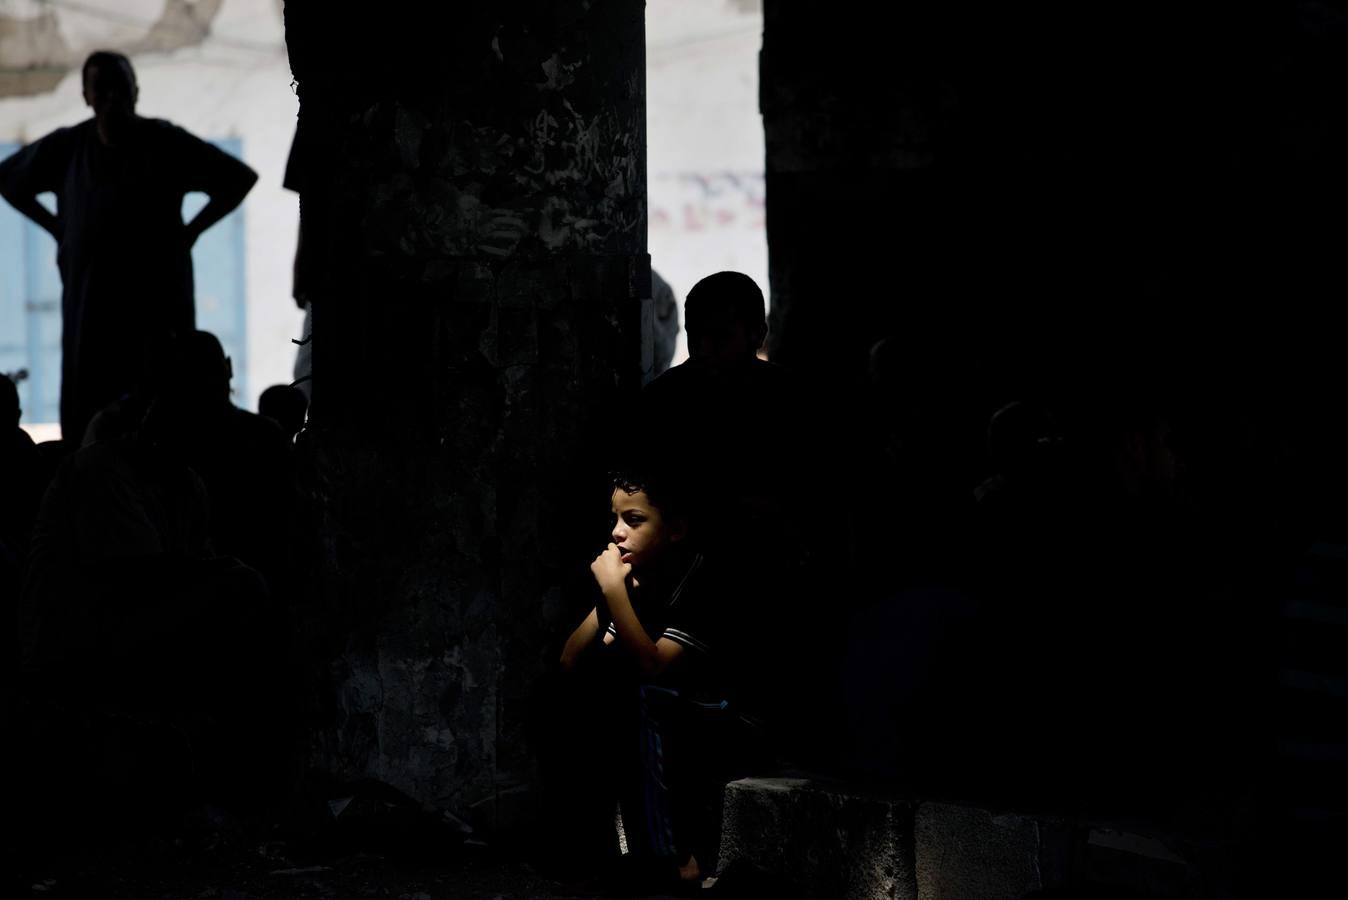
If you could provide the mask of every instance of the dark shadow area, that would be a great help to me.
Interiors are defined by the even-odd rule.
[[[722,858],[722,787],[732,777],[788,773],[883,796],[906,815],[932,800],[968,804],[989,820],[1039,816],[1065,831],[1061,881],[1028,896],[1176,896],[1191,882],[1149,883],[1093,834],[1118,826],[1167,835],[1156,859],[1188,865],[1210,897],[1306,896],[1348,831],[1345,639],[1348,619],[1348,438],[1339,319],[1347,130],[1338,91],[1348,48],[1348,16],[1333,3],[1109,7],[907,4],[897,13],[768,1],[762,64],[772,297],[739,272],[707,273],[685,301],[690,358],[641,388],[642,300],[669,309],[645,251],[640,10],[571,1],[380,15],[360,23],[305,3],[286,5],[301,112],[287,183],[300,193],[304,230],[292,293],[310,312],[307,388],[270,387],[256,416],[230,402],[231,360],[192,317],[190,241],[243,198],[255,176],[169,124],[135,116],[135,76],[120,56],[91,58],[84,85],[96,118],[40,139],[0,167],[3,196],[58,237],[64,286],[63,442],[34,445],[18,427],[13,385],[0,381],[0,582],[5,595],[8,717],[24,834],[6,845],[21,878],[58,869],[71,845],[271,847],[278,869],[339,868],[362,853],[466,873],[487,843],[497,863],[589,891],[690,890],[724,863],[718,896],[780,895],[798,887],[754,860]],[[164,213],[189,188],[213,195],[193,224]],[[662,321],[653,362],[667,364],[672,322]],[[891,881],[916,892],[918,860]],[[58,192],[56,216],[35,205],[43,190]]]

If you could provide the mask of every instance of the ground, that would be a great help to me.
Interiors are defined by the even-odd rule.
[[[363,850],[336,854],[299,854],[282,841],[232,842],[213,837],[200,841],[143,841],[111,851],[68,847],[41,860],[27,859],[9,870],[11,879],[17,873],[22,883],[11,881],[5,896],[41,898],[87,897],[149,900],[277,900],[293,898],[385,898],[404,900],[594,900],[607,896],[594,882],[565,881],[543,875],[532,865],[484,845],[447,846],[442,858],[405,858],[404,854]]]

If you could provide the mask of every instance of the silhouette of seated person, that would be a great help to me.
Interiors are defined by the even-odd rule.
[[[1178,491],[1179,460],[1170,441],[1171,419],[1155,399],[1132,391],[1096,387],[1061,407],[1062,444],[1045,459],[1011,461],[1007,486],[982,494],[980,606],[983,613],[975,656],[982,670],[973,693],[958,702],[969,712],[965,726],[948,732],[948,745],[933,752],[950,760],[956,771],[985,757],[978,770],[999,790],[1015,793],[1035,783],[1038,803],[1077,803],[1105,813],[1167,814],[1216,769],[1215,759],[1204,763],[1199,748],[1213,748],[1195,724],[1209,715],[1224,688],[1210,689],[1235,672],[1224,662],[1219,611],[1229,597],[1229,574],[1214,566],[1202,533]],[[1001,410],[993,433],[1026,452],[1055,432],[1032,406]],[[1055,459],[1059,474],[1041,481],[1030,502],[1014,502],[1010,483],[1018,477],[1025,488],[1046,459]],[[975,757],[954,758],[973,746]]]
[[[141,433],[193,470],[205,485],[211,508],[210,536],[217,553],[237,558],[275,581],[284,577],[288,550],[291,485],[289,454],[281,430],[274,421],[238,408],[230,400],[232,364],[214,334],[191,330],[177,339],[170,352],[161,391],[148,410]]]
[[[554,814],[570,830],[557,836],[557,847],[575,853],[611,851],[614,802],[620,800],[630,862],[645,870],[630,873],[669,886],[702,880],[716,865],[722,787],[733,774],[754,763],[756,730],[743,717],[741,664],[746,646],[762,638],[762,598],[742,579],[744,565],[705,554],[684,503],[687,493],[676,472],[644,470],[637,464],[613,475],[611,540],[591,563],[589,590],[582,595],[592,607],[567,639],[560,658],[561,671],[545,714],[550,717],[550,750],[544,757]]]
[[[22,411],[16,383],[7,376],[0,373],[0,614],[5,616],[4,636],[0,643],[0,657],[7,666],[14,660],[17,650],[13,625],[17,611],[16,603],[32,525],[43,484],[40,478],[40,462],[34,442],[19,425]]]
[[[264,783],[269,767],[258,754],[265,741],[251,724],[266,717],[275,689],[276,630],[261,576],[234,560],[215,557],[209,541],[209,503],[204,485],[192,470],[139,436],[101,438],[93,431],[89,444],[64,460],[44,498],[36,524],[21,603],[21,681],[32,739],[26,746],[34,758],[25,760],[40,806],[64,818],[77,797],[95,791],[118,810],[119,824],[162,824],[177,814],[198,788],[220,800],[243,800]]]
[[[1164,384],[1154,394],[1104,391],[1088,411],[1083,484],[1091,506],[1078,516],[1088,537],[1076,542],[1077,573],[1062,595],[1059,633],[1078,636],[1059,657],[1069,666],[1093,669],[1089,694],[1075,732],[1099,749],[1098,757],[1105,766],[1117,765],[1120,774],[1112,786],[1119,802],[1177,805],[1214,786],[1212,780],[1242,755],[1233,742],[1219,747],[1229,725],[1228,691],[1241,677],[1239,659],[1247,655],[1236,624],[1247,613],[1237,595],[1245,572],[1253,572],[1253,558],[1237,559],[1208,539],[1208,530],[1185,495],[1181,475],[1187,464],[1174,437],[1182,422],[1168,402]],[[1091,604],[1071,603],[1068,597],[1080,587],[1091,591]]]
[[[919,377],[900,376],[916,362],[892,359],[899,345],[888,341],[872,350],[875,408],[889,414],[880,424],[880,457],[892,471],[879,471],[871,483],[886,485],[874,494],[879,515],[897,520],[898,527],[864,529],[869,545],[887,548],[894,540],[903,555],[876,567],[875,602],[851,618],[844,676],[855,764],[867,774],[921,781],[927,790],[965,792],[968,797],[1001,790],[1002,760],[1018,756],[1020,749],[1001,746],[999,730],[989,739],[979,739],[980,728],[1007,715],[1005,703],[1019,710],[1017,691],[1032,692],[1037,677],[1024,674],[1053,655],[1056,601],[1071,549],[1065,535],[1081,530],[1081,522],[1061,501],[1065,476],[1060,433],[1052,416],[1038,404],[1016,401],[997,410],[987,427],[985,447],[993,473],[976,488],[959,464],[961,429],[953,425],[957,411],[931,409],[934,402],[952,402]],[[906,385],[921,396],[901,397]]]
[[[1304,402],[1316,410],[1250,437],[1283,441],[1275,457],[1262,460],[1265,477],[1287,478],[1293,471],[1301,481],[1294,486],[1302,496],[1286,498],[1298,514],[1279,523],[1285,529],[1296,530],[1295,559],[1263,593],[1266,606],[1276,611],[1276,621],[1246,647],[1262,647],[1271,658],[1260,674],[1266,684],[1275,685],[1267,702],[1273,753],[1266,787],[1267,823],[1256,852],[1276,860],[1277,886],[1271,880],[1265,892],[1311,896],[1338,877],[1339,849],[1348,837],[1348,785],[1341,776],[1341,761],[1348,752],[1348,724],[1342,716],[1343,686],[1348,676],[1348,532],[1348,474],[1342,463],[1348,456],[1348,418],[1338,397],[1318,398],[1309,390]],[[1251,490],[1231,491],[1229,481],[1223,485],[1230,496],[1214,501],[1218,513],[1228,520],[1236,517],[1230,507],[1249,504]],[[1234,527],[1267,539],[1268,520],[1255,523],[1247,510]],[[1336,393],[1338,386],[1328,379],[1320,390]],[[1289,871],[1299,891],[1284,887]]]
[[[678,305],[671,285],[652,269],[652,300],[654,308],[653,353],[652,374],[657,377],[668,370],[675,354],[678,334],[680,330]]]
[[[873,345],[869,354],[870,417],[861,426],[866,433],[867,452],[858,456],[858,465],[870,466],[868,486],[876,501],[859,509],[861,532],[891,547],[891,555],[884,569],[874,569],[892,587],[896,584],[962,586],[968,565],[967,535],[973,504],[973,491],[985,469],[982,459],[982,414],[970,414],[973,407],[966,383],[967,362],[917,332],[888,337]]]
[[[855,462],[856,533],[861,537],[864,603],[847,618],[847,647],[842,667],[843,703],[847,716],[847,769],[865,778],[898,779],[933,790],[967,787],[981,770],[977,761],[958,755],[969,741],[948,747],[943,737],[962,725],[989,674],[977,641],[983,629],[980,603],[969,578],[977,558],[965,536],[973,506],[974,468],[965,458],[979,447],[962,426],[969,398],[953,371],[959,360],[938,359],[916,341],[893,337],[873,344],[869,356],[869,418],[862,426],[866,446]]]
[[[21,560],[27,548],[28,539],[40,494],[37,490],[38,452],[32,439],[19,425],[22,413],[17,386],[7,375],[0,375],[0,548],[0,555],[6,554],[15,561]]]
[[[119,437],[139,436],[150,407],[163,389],[171,365],[175,338],[167,337],[147,344],[144,376],[134,387],[102,406],[90,419],[76,448]]]
[[[1079,518],[1067,507],[1069,478],[1061,433],[1049,411],[1040,404],[1015,401],[996,411],[988,425],[987,451],[993,473],[975,489],[977,534],[987,565],[995,569],[997,580],[1016,579],[1021,590],[1043,590],[1021,579],[1033,580],[1036,572],[1051,575],[1061,570],[1062,562],[1052,558],[1064,552],[1069,530],[1078,527]]]
[[[61,413],[62,437],[77,445],[89,418],[103,405],[135,387],[144,374],[145,342],[196,327],[191,247],[202,233],[238,206],[256,181],[256,173],[235,158],[169,122],[137,115],[138,86],[130,61],[123,55],[101,50],[88,56],[82,71],[84,99],[95,116],[76,126],[59,128],[0,162],[0,195],[56,239],[63,287]],[[196,191],[207,193],[209,202],[187,223],[181,218],[184,195]],[[47,191],[56,194],[57,210],[51,214],[36,198]]]
[[[25,584],[27,654],[31,665],[55,675],[92,651],[111,630],[99,623],[102,617],[116,618],[121,608],[136,610],[138,593],[153,596],[176,592],[172,585],[184,569],[212,555],[208,535],[208,503],[203,485],[192,471],[139,438],[117,435],[101,441],[93,430],[89,443],[60,464],[44,500],[34,530],[29,574]]]
[[[276,423],[288,445],[294,443],[297,434],[303,429],[308,405],[308,399],[304,392],[297,387],[289,385],[273,385],[262,392],[258,404],[258,414]]]
[[[1049,411],[1037,404],[1015,401],[998,410],[989,422],[987,446],[993,474],[975,490],[976,500],[986,504],[1018,503],[1027,495],[1031,497],[1050,487],[1060,465],[1059,453],[1061,437]]]

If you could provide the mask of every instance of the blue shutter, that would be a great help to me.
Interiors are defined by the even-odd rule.
[[[58,247],[54,238],[34,224],[23,218],[26,256],[26,300],[25,305],[30,379],[28,383],[30,406],[25,406],[25,419],[30,422],[59,422],[60,405],[62,327],[62,283],[57,262]],[[55,194],[42,194],[39,198],[50,210],[55,211]]]
[[[29,367],[27,352],[27,327],[25,309],[27,294],[23,219],[8,205],[0,202],[0,373],[12,373]],[[17,149],[16,145],[0,143],[0,158],[8,157]],[[30,406],[25,395],[26,387],[20,383],[20,394],[25,410]]]
[[[61,282],[56,263],[56,242],[50,235],[29,221],[7,204],[0,202],[0,371],[10,373],[26,369],[29,377],[18,385],[24,424],[58,422],[59,418],[61,319]],[[20,148],[16,143],[0,144],[0,158],[7,157]],[[50,210],[55,208],[54,195],[45,194],[38,197]]]
[[[242,205],[203,234],[192,249],[195,280],[196,318],[198,329],[215,334],[232,361],[234,376],[232,385],[234,401],[240,406],[252,406],[247,381],[247,357],[244,211]],[[192,193],[184,198],[183,215],[186,222],[207,203],[206,194]],[[242,143],[237,137],[210,141],[217,147],[238,158],[242,159]]]

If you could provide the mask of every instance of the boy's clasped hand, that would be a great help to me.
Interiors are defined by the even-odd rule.
[[[616,544],[609,543],[606,549],[599,554],[591,564],[591,570],[601,590],[607,592],[611,590],[625,589],[627,579],[633,570],[631,564],[622,561],[622,554]]]

